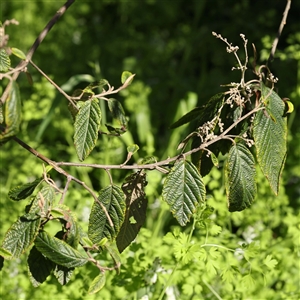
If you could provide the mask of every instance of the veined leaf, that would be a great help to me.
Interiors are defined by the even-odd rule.
[[[123,71],[122,75],[121,76],[121,83],[124,84],[128,78],[132,77],[133,80],[132,74],[133,75],[131,72],[127,71]],[[128,86],[132,81],[131,79],[130,82],[129,81]]]
[[[117,246],[120,253],[135,239],[140,229],[144,223],[146,218],[147,202],[145,195],[144,188],[147,184],[146,179],[146,174],[144,173],[139,172],[132,174],[127,178],[126,177],[126,181],[122,186],[122,190],[124,191],[126,198],[126,206],[125,219],[122,225],[119,233],[116,240]]]
[[[171,211],[181,226],[186,225],[192,215],[195,211],[199,203],[205,201],[205,187],[202,178],[197,169],[191,162],[185,160],[181,160],[176,163],[167,176],[163,186],[162,196],[165,201],[170,205]]]
[[[107,243],[102,247],[106,249],[113,260],[115,264],[116,270],[118,274],[120,273],[121,259],[119,253],[118,254],[117,249],[108,243]]]
[[[255,197],[257,192],[255,178],[256,174],[255,167],[255,162],[253,157],[251,153],[247,147],[240,143],[231,146],[225,168],[225,183],[228,201],[229,211],[231,212],[244,210],[245,208],[250,207]]]
[[[279,189],[279,181],[284,166],[287,150],[287,120],[284,116],[285,109],[285,105],[281,98],[272,90],[262,85],[262,89],[261,91],[263,102],[266,107],[266,112],[262,110],[257,112],[254,120],[253,135],[255,142],[257,156],[257,160],[273,191],[277,196]]]
[[[11,65],[11,62],[9,56],[5,50],[6,49],[0,49],[0,72],[7,72],[9,69]]]
[[[8,231],[7,231],[1,246],[2,248],[12,254],[12,258],[18,258],[33,242],[38,232],[40,225],[40,218],[38,217],[33,220],[28,220],[25,216],[25,218],[20,217],[16,222],[12,224]]]
[[[97,99],[92,99],[85,102],[80,109],[75,118],[75,122],[74,127],[75,128],[74,141],[77,154],[79,159],[82,161],[88,156],[95,146],[98,138],[98,130],[100,129],[101,113],[100,107]]]
[[[88,234],[89,238],[96,244],[101,242],[102,239],[106,237],[109,240],[113,240],[117,235],[124,220],[125,208],[125,198],[124,194],[118,186],[112,185],[101,190],[98,199],[106,209],[111,219],[113,225],[112,227],[105,213],[99,203],[95,201],[92,208],[89,221]]]
[[[29,276],[30,280],[34,287],[36,287],[43,283],[51,273],[55,265],[52,261],[45,257],[42,253],[37,250],[35,246],[31,249],[31,250],[27,260]]]
[[[4,131],[0,133],[0,141],[4,142],[5,141],[10,137],[15,135],[19,132],[19,128],[21,123],[21,100],[20,95],[19,88],[16,82],[14,80],[11,85],[11,90],[4,107],[4,119],[6,127]]]
[[[31,195],[36,187],[41,181],[43,179],[39,178],[33,181],[34,182],[27,183],[23,185],[15,187],[9,191],[8,196],[11,200],[19,201],[20,200],[25,199]]]
[[[98,276],[94,278],[93,283],[92,281],[90,288],[89,286],[88,294],[94,294],[98,292],[104,287],[106,279],[105,277],[105,273],[103,272],[101,272]]]
[[[1,125],[4,121],[3,106],[3,104],[1,100],[0,103],[0,123]]]
[[[41,253],[52,261],[59,265],[66,266],[64,267],[70,268],[82,266],[88,262],[88,257],[83,255],[77,250],[73,248],[65,242],[55,237],[51,236],[47,233],[43,231],[38,234],[35,240],[35,246]]]
[[[56,265],[55,269],[54,270],[54,276],[57,278],[58,282],[62,285],[66,285],[69,281],[71,278],[72,273],[73,275],[74,268],[68,268],[60,265]]]

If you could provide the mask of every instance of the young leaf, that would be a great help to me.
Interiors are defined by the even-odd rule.
[[[89,286],[88,294],[94,294],[98,292],[104,287],[105,283],[105,273],[103,272],[101,272],[98,276],[94,278],[93,283],[92,281],[90,288]]]
[[[11,62],[9,56],[6,51],[5,49],[0,49],[0,72],[7,72],[9,69],[11,65]]]
[[[42,253],[37,250],[35,246],[31,249],[27,260],[29,276],[30,280],[34,287],[36,287],[43,283],[51,273],[55,265],[52,261],[45,257]]]
[[[74,129],[75,129],[74,140],[76,151],[79,159],[82,161],[88,156],[95,146],[98,138],[98,132],[100,128],[101,112],[99,104],[97,99],[92,99],[87,101],[86,101],[80,109],[78,113],[75,118]]]
[[[8,196],[11,200],[18,201],[24,199],[25,199],[31,195],[36,187],[41,181],[43,179],[39,178],[33,181],[34,182],[27,183],[23,185],[15,187],[9,191]]]
[[[55,237],[51,236],[47,233],[43,231],[38,234],[35,240],[35,245],[38,250],[45,256],[57,264],[64,266],[68,268],[72,268],[82,266],[88,262],[88,257],[83,255],[77,250],[73,248],[65,242]]]
[[[12,53],[13,54],[19,58],[23,59],[24,61],[26,58],[26,56],[20,49],[12,47],[11,49]]]
[[[147,202],[145,195],[144,188],[147,184],[146,179],[146,174],[144,173],[139,172],[132,174],[127,178],[126,177],[126,182],[122,185],[122,189],[125,194],[126,198],[126,206],[125,219],[122,225],[119,233],[116,239],[117,246],[120,253],[135,239],[140,229],[144,223],[146,218]],[[131,222],[133,218],[135,222]]]
[[[112,227],[107,217],[102,208],[98,202],[94,202],[91,212],[89,221],[88,232],[89,237],[95,244],[99,243],[105,237],[109,240],[113,240],[117,235],[124,220],[125,208],[125,198],[123,192],[118,186],[112,185],[101,190],[98,199],[106,209],[112,221],[113,225]]]
[[[106,243],[103,247],[106,249],[113,260],[114,261],[116,270],[119,275],[120,272],[121,260],[120,256],[115,248],[116,247],[114,247],[108,243]]]
[[[121,76],[121,83],[124,84],[128,78],[132,77],[132,78],[129,83],[126,85],[129,85],[132,81],[133,77],[132,76],[134,75],[132,73],[128,71],[124,71]]]
[[[250,207],[255,197],[257,192],[255,178],[256,174],[255,167],[255,162],[253,157],[251,153],[247,147],[240,143],[237,143],[232,146],[229,153],[225,168],[225,183],[229,209],[230,212],[241,211],[248,207]]]
[[[202,178],[197,169],[191,162],[185,160],[181,160],[176,163],[167,176],[163,186],[162,196],[165,201],[170,205],[171,211],[181,226],[186,225],[192,215],[195,211],[199,203],[205,201],[205,187]]]
[[[6,102],[5,103],[4,114],[4,118],[6,127],[4,131],[0,133],[0,142],[5,141],[10,137],[15,135],[19,132],[19,128],[21,123],[21,100],[20,95],[19,88],[16,82],[12,81],[10,93],[8,98]]]
[[[33,242],[38,232],[40,225],[40,218],[38,217],[33,220],[28,220],[25,216],[25,218],[20,217],[16,222],[12,224],[8,231],[7,231],[1,246],[3,250],[7,251],[12,254],[12,258],[18,258]]]
[[[1,100],[0,103],[0,123],[1,125],[4,121],[3,106],[3,104]]]
[[[284,116],[285,109],[285,105],[281,98],[272,90],[262,85],[261,92],[263,101],[266,106],[267,112],[262,110],[258,111],[254,119],[253,134],[256,148],[257,160],[273,191],[277,196],[279,189],[279,180],[283,169],[287,151],[287,120]]]
[[[120,102],[115,99],[108,99],[108,105],[109,109],[112,114],[113,118],[117,119],[119,122],[121,126],[126,128],[127,124],[127,122],[124,110]]]

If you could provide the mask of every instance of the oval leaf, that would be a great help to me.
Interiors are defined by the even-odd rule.
[[[250,207],[255,197],[257,192],[255,179],[256,174],[255,167],[255,162],[253,157],[251,153],[247,147],[240,143],[231,146],[225,168],[225,183],[228,201],[229,211],[232,212],[237,211],[241,211],[248,207]]]
[[[20,49],[12,47],[11,49],[12,53],[13,54],[19,58],[24,59],[22,60],[26,60],[26,56]]]
[[[106,209],[112,221],[113,225],[112,227],[107,217],[102,208],[98,202],[94,202],[91,212],[89,221],[88,234],[89,238],[96,244],[100,243],[102,239],[106,237],[109,241],[110,240],[114,239],[117,235],[124,220],[125,208],[125,197],[121,189],[118,186],[112,185],[101,190],[98,199]]]
[[[79,159],[82,161],[88,156],[95,146],[98,138],[98,132],[100,128],[101,112],[99,104],[97,99],[86,100],[82,106],[76,116],[75,119],[74,130],[75,128],[74,140],[76,151]]]
[[[106,279],[104,271],[102,274],[102,272],[96,277],[95,277],[91,284],[90,288],[89,286],[88,294],[94,294],[98,292],[104,287]]]
[[[195,211],[199,203],[205,201],[205,187],[202,178],[197,169],[190,161],[182,160],[177,162],[171,170],[166,179],[163,186],[162,196],[165,201],[170,205],[171,211],[181,226],[185,226],[188,221],[189,223],[190,218]]]
[[[50,236],[47,232],[41,231],[38,235],[35,240],[35,245],[38,250],[45,256],[57,264],[64,266],[68,268],[72,268],[82,266],[88,262],[88,257],[84,256],[77,250],[73,248],[65,242],[55,237]]]
[[[24,199],[25,199],[31,195],[36,187],[41,181],[41,179],[39,178],[32,182],[19,186],[15,187],[9,191],[8,196],[11,200],[18,201]]]
[[[11,65],[11,62],[9,56],[5,50],[6,49],[0,49],[0,72],[7,72],[9,69]]]
[[[285,109],[285,105],[281,98],[272,90],[262,85],[262,99],[266,107],[266,111],[262,110],[257,112],[254,120],[253,135],[255,142],[257,156],[257,160],[273,191],[277,196],[279,189],[279,181],[283,168],[287,151],[287,120],[284,116]]]

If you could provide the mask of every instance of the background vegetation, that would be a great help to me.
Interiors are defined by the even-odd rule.
[[[105,78],[118,87],[122,71],[127,70],[137,74],[134,83],[119,97],[129,117],[129,131],[121,138],[104,138],[87,162],[121,164],[126,158],[126,145],[135,142],[140,146],[139,156],[154,155],[159,159],[174,155],[179,141],[187,131],[186,127],[171,132],[170,124],[195,106],[204,104],[211,96],[222,90],[221,85],[236,80],[238,74],[230,71],[235,62],[225,51],[225,46],[211,35],[212,31],[220,33],[234,43],[243,46],[239,34],[244,32],[249,42],[255,44],[260,64],[265,62],[278,29],[286,2],[282,0],[270,1],[181,1],[134,1],[76,1],[54,27],[34,55],[33,61],[59,85],[72,88],[85,86],[87,82],[75,82],[75,87],[69,80],[73,75],[88,74],[95,79]],[[228,213],[223,183],[222,169],[215,169],[205,178],[210,196],[208,203],[214,210],[205,224],[198,224],[193,232],[193,242],[215,244],[235,249],[243,244],[248,245],[248,259],[236,260],[237,254],[225,249],[209,250],[206,254],[196,253],[197,265],[189,259],[184,260],[181,251],[190,245],[184,237],[192,231],[192,225],[180,228],[160,199],[161,175],[149,172],[147,194],[149,202],[147,221],[136,242],[122,254],[122,267],[120,275],[111,274],[104,289],[97,296],[85,296],[85,288],[89,286],[90,274],[97,271],[86,267],[82,272],[73,274],[73,280],[65,287],[58,286],[52,278],[35,290],[28,280],[25,264],[20,261],[6,262],[1,274],[0,296],[4,299],[51,299],[85,299],[138,299],[146,295],[157,300],[167,282],[167,299],[299,299],[299,253],[300,155],[300,120],[296,118],[300,108],[300,43],[299,2],[294,0],[279,44],[275,59],[270,67],[279,80],[277,87],[279,96],[290,98],[296,110],[289,118],[288,154],[279,197],[274,197],[262,174],[258,179],[258,198],[250,209],[237,213]],[[49,158],[59,161],[78,161],[72,141],[73,132],[72,123],[65,99],[33,69],[29,69],[33,78],[33,85],[29,85],[25,75],[19,77],[23,106],[22,132],[18,136]],[[23,207],[7,198],[8,189],[41,176],[42,164],[11,141],[0,148],[1,241],[11,223],[15,221]],[[2,1],[0,5],[1,21],[14,18],[20,22],[19,26],[10,25],[7,29],[10,39],[9,45],[27,51],[47,22],[64,1]],[[68,206],[74,209],[85,227],[92,200],[87,193],[74,185],[66,200]],[[96,191],[106,186],[109,181],[104,171],[98,170],[70,168],[70,172],[92,186]],[[124,171],[113,171],[114,181],[123,180]],[[57,182],[65,180],[57,175]]]

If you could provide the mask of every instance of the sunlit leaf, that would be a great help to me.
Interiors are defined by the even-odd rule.
[[[5,235],[4,239],[1,246],[5,250],[12,254],[12,257],[16,258],[20,256],[33,242],[38,232],[40,225],[40,218],[38,217],[33,220],[29,220],[25,218],[20,217],[8,230]]]
[[[51,236],[47,233],[43,231],[38,234],[35,240],[35,245],[38,250],[45,256],[57,264],[70,268],[82,266],[88,262],[88,257],[83,255],[77,250],[73,248],[65,242],[55,237]]]
[[[250,207],[256,195],[257,191],[255,179],[256,175],[254,158],[248,148],[241,143],[237,143],[232,146],[229,153],[225,168],[225,183],[229,209],[231,212],[244,210],[245,208]]]
[[[7,72],[9,69],[11,65],[11,62],[9,56],[6,51],[5,49],[0,49],[0,72]]]
[[[19,186],[13,188],[9,191],[8,196],[11,200],[19,201],[20,200],[25,199],[31,195],[36,187],[41,181],[43,179],[39,178],[32,182]]]
[[[121,82],[123,85],[126,81],[127,80],[131,77],[132,77],[133,74],[132,73],[128,71],[124,71],[121,76]],[[132,81],[131,79],[130,82],[129,81],[128,86]]]
[[[89,221],[88,234],[90,239],[96,244],[100,243],[105,236],[109,241],[115,239],[124,220],[125,210],[125,198],[124,194],[120,188],[115,185],[111,185],[101,190],[98,199],[106,209],[109,216],[113,224],[111,225],[105,213],[99,203],[95,201],[92,208]]]
[[[119,252],[122,252],[125,248],[129,246],[131,242],[135,239],[140,229],[144,223],[146,218],[147,202],[146,196],[144,190],[147,183],[146,180],[146,174],[144,173],[139,172],[132,174],[126,178],[126,182],[122,185],[122,189],[125,194],[126,198],[126,206],[125,219],[116,240]]]
[[[256,148],[257,160],[264,174],[268,180],[271,187],[275,194],[278,194],[280,177],[284,166],[287,150],[287,120],[284,116],[285,109],[285,105],[281,98],[272,90],[262,85],[262,100],[266,107],[267,111],[258,111],[255,117],[254,121],[253,134]]]
[[[170,206],[171,211],[179,223],[179,224],[183,226],[187,223],[199,204],[200,203],[205,201],[205,187],[202,178],[199,173],[196,167],[190,162],[182,159],[176,163],[167,176],[163,186],[162,197]]]
[[[93,99],[86,101],[80,109],[75,119],[74,130],[75,128],[74,140],[75,148],[79,159],[82,161],[88,156],[95,146],[98,139],[98,132],[100,128],[101,112],[99,104],[97,99]]]
[[[98,292],[104,287],[106,279],[105,274],[106,273],[102,272],[96,277],[95,277],[90,286],[88,290],[88,294],[94,294]]]
[[[57,278],[58,282],[62,285],[66,285],[70,280],[74,270],[74,268],[68,268],[64,266],[58,265],[56,265],[56,266],[53,273],[56,278]]]
[[[14,81],[12,81],[10,92],[4,106],[4,119],[6,128],[5,128],[3,132],[0,133],[0,143],[2,140],[2,142],[6,141],[9,137],[16,135],[19,131],[20,126],[21,122],[21,101],[19,89],[18,84]]]
[[[19,58],[23,59],[24,61],[26,58],[26,56],[20,49],[12,47],[11,49],[10,47],[12,54],[13,54]]]

